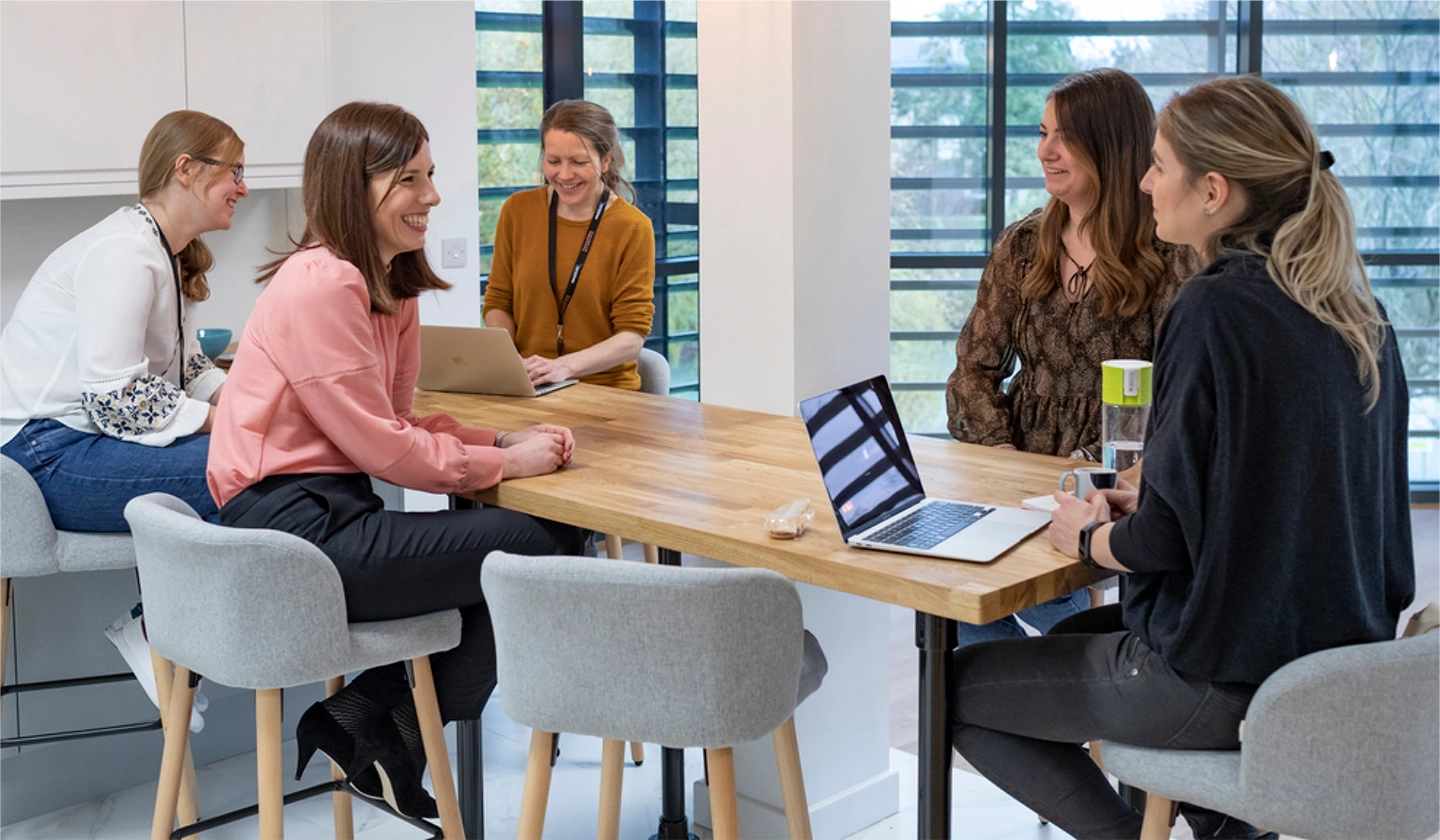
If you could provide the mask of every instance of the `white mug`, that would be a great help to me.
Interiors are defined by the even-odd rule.
[[[1118,475],[1117,470],[1103,467],[1080,467],[1071,471],[1067,471],[1060,476],[1058,488],[1062,491],[1067,491],[1067,479],[1074,479],[1074,492],[1077,497],[1083,500],[1095,489],[1115,489],[1118,485]]]

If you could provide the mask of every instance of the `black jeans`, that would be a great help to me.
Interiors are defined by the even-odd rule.
[[[219,511],[222,525],[276,530],[295,534],[318,546],[335,565],[341,578],[351,622],[390,620],[458,607],[462,617],[462,637],[457,648],[430,656],[442,719],[477,720],[496,682],[493,631],[480,584],[481,561],[494,549],[529,555],[582,553],[584,536],[577,528],[498,508],[416,513],[385,511],[366,474],[272,476],[241,492]]]
[[[957,750],[986,778],[1075,838],[1138,838],[1143,817],[1117,794],[1080,744],[1092,740],[1111,740],[1132,745],[1173,749],[1238,749],[1240,725],[1255,688],[1210,683],[1177,673],[1124,626],[1110,632],[1073,632],[1107,630],[1118,625],[1118,608],[1107,607],[1085,612],[1058,624],[1048,636],[983,643],[956,650],[952,662],[949,717]]]

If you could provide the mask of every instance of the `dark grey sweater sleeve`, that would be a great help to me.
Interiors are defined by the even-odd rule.
[[[1209,464],[1216,419],[1213,360],[1209,348],[1215,337],[1210,329],[1216,315],[1206,290],[1198,285],[1183,288],[1161,329],[1156,348],[1154,379],[1157,388],[1146,438],[1142,483],[1137,511],[1117,522],[1110,535],[1110,549],[1118,561],[1134,572],[1158,572],[1190,569],[1199,553],[1210,474]]]

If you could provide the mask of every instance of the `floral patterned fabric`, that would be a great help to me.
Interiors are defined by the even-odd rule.
[[[141,376],[133,379],[123,388],[102,393],[86,391],[82,393],[82,402],[92,421],[108,436],[123,440],[132,439],[166,426],[179,406],[183,392],[176,385],[156,376]]]
[[[1005,229],[983,272],[975,305],[962,330],[956,345],[957,365],[947,384],[946,396],[949,432],[960,441],[986,445],[1011,444],[1021,450],[1097,461],[1100,453],[1101,399],[1101,362],[1118,358],[1151,360],[1156,333],[1182,282],[1198,270],[1199,260],[1191,248],[1155,241],[1157,251],[1171,269],[1148,309],[1131,318],[1101,315],[1101,297],[1095,289],[1087,289],[1077,303],[1071,303],[1060,287],[1041,300],[1023,301],[1019,289],[1036,256],[1040,210]],[[1019,361],[1019,368],[1006,393],[1001,386]]]

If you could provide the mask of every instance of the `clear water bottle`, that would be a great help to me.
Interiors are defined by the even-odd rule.
[[[1104,467],[1125,471],[1141,460],[1145,431],[1152,400],[1152,364],[1147,361],[1121,359],[1102,362],[1102,462]]]

